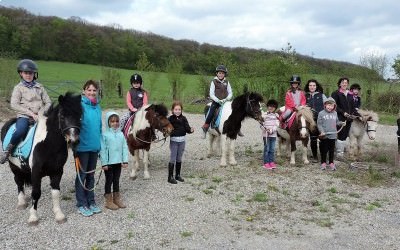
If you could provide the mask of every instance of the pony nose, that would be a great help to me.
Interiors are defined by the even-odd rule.
[[[70,128],[66,134],[66,140],[68,143],[77,144],[79,143],[79,130],[75,129],[76,128],[71,128],[71,130]]]

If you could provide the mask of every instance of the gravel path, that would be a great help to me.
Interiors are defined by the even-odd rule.
[[[128,207],[115,211],[105,210],[100,214],[85,218],[77,213],[75,205],[73,160],[68,159],[61,185],[62,199],[61,206],[68,219],[66,223],[59,225],[55,222],[51,208],[51,199],[48,177],[42,180],[42,197],[39,202],[39,226],[28,227],[29,210],[16,210],[17,194],[12,174],[7,165],[0,166],[0,225],[0,249],[214,249],[398,249],[400,245],[399,179],[389,174],[400,172],[393,164],[397,141],[395,134],[397,127],[379,126],[377,141],[368,143],[370,150],[387,154],[385,181],[379,185],[369,186],[360,180],[365,170],[350,171],[345,163],[340,163],[337,172],[320,171],[317,164],[290,166],[286,159],[278,159],[279,168],[272,172],[261,168],[262,141],[260,129],[254,120],[246,120],[243,124],[244,138],[238,138],[236,154],[238,165],[221,168],[217,157],[206,158],[206,140],[200,140],[201,115],[186,114],[190,124],[196,129],[195,133],[187,136],[187,144],[183,162],[183,176],[186,182],[175,185],[167,183],[167,165],[169,157],[168,143],[156,145],[151,151],[151,180],[143,180],[143,171],[135,182],[128,178],[130,171],[124,168],[121,179],[121,192]],[[98,204],[103,205],[104,179],[103,175],[95,191]]]

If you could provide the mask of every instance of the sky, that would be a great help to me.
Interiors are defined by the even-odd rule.
[[[400,0],[365,1],[355,0],[257,0],[250,1],[236,0],[201,0],[197,1],[181,0],[26,0],[0,0],[1,6],[23,8],[33,14],[47,16],[56,16],[67,19],[71,17],[79,17],[93,24],[119,26],[125,29],[131,29],[144,32],[149,32],[175,39],[185,39],[205,43],[230,47],[241,47],[279,51],[290,43],[297,53],[318,58],[342,61],[359,64],[361,57],[366,55],[387,56],[389,70],[396,56],[400,54]],[[392,72],[388,71],[387,76],[392,78]]]

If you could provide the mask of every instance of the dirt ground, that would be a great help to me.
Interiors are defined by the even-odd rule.
[[[397,152],[396,126],[379,126],[377,139],[373,141],[366,140],[366,150],[364,156],[357,162],[347,160],[337,161],[338,171],[321,171],[318,164],[302,165],[300,153],[295,160],[299,163],[291,167],[287,158],[277,158],[278,168],[272,172],[262,168],[262,140],[259,125],[254,120],[244,120],[242,130],[245,136],[238,138],[236,152],[237,166],[219,167],[219,157],[206,158],[206,140],[200,139],[201,115],[186,114],[189,122],[196,130],[194,134],[188,135],[182,173],[186,182],[175,185],[167,183],[167,166],[169,158],[168,142],[154,145],[150,153],[150,180],[143,180],[143,172],[135,182],[129,179],[129,170],[125,169],[121,178],[121,191],[129,208],[114,211],[104,210],[101,214],[86,218],[76,213],[74,188],[74,171],[72,158],[68,160],[61,185],[62,197],[61,206],[69,221],[61,225],[56,224],[51,211],[51,199],[47,179],[43,179],[43,191],[39,206],[40,224],[35,227],[27,227],[28,210],[16,210],[17,193],[12,174],[6,164],[0,167],[0,198],[3,202],[0,206],[0,248],[5,249],[25,249],[33,247],[42,249],[246,249],[400,249],[400,196],[399,192],[400,170],[395,164]],[[104,177],[101,177],[95,192],[98,204],[103,205]]]

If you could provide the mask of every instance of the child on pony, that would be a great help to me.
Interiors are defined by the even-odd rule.
[[[306,105],[306,99],[304,91],[302,91],[300,87],[301,81],[301,80],[300,76],[296,75],[292,75],[292,76],[289,81],[291,86],[286,93],[285,98],[285,109],[279,118],[282,128],[286,128],[285,121],[289,118],[292,113],[296,111],[299,106],[303,106]]]
[[[29,129],[29,125],[37,121],[39,113],[44,113],[51,105],[51,100],[43,86],[36,81],[38,78],[38,67],[34,61],[27,59],[22,59],[17,66],[17,71],[21,79],[21,80],[14,88],[11,97],[11,108],[18,113],[17,114],[16,129],[11,138],[10,142],[5,150],[1,152],[0,159],[0,164],[4,164],[8,160],[9,156],[13,151],[18,143],[25,137]]]
[[[122,131],[124,127],[129,118],[130,117],[137,112],[137,110],[144,106],[148,104],[148,96],[147,91],[142,88],[143,83],[141,75],[137,74],[133,74],[130,79],[131,89],[127,92],[126,97],[126,103],[128,107],[128,112],[124,114],[122,118],[121,117],[120,128]]]
[[[208,130],[216,109],[221,106],[227,101],[231,99],[233,95],[231,86],[229,82],[226,78],[228,72],[226,67],[223,65],[218,65],[215,70],[216,76],[211,82],[210,87],[209,93],[211,100],[212,98],[212,103],[206,117],[205,122],[202,126],[203,134],[202,138],[204,139],[206,138],[206,134]]]

